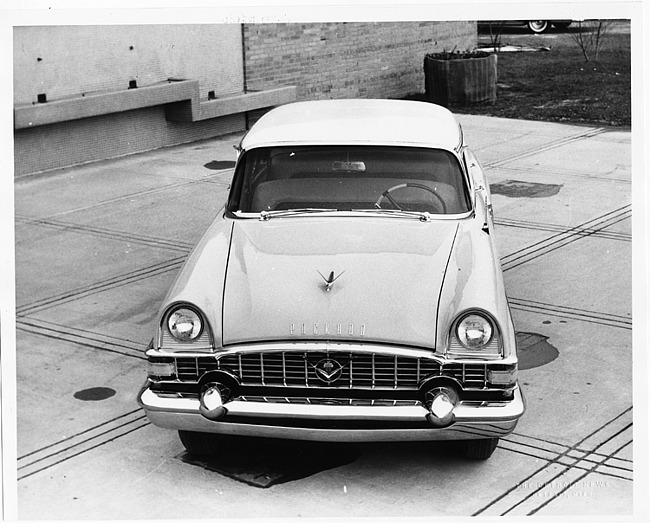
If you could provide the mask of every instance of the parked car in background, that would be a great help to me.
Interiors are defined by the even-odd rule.
[[[478,25],[481,27],[489,27],[490,25],[494,28],[518,26],[527,27],[530,32],[538,34],[548,31],[552,26],[560,30],[565,30],[571,25],[572,21],[570,20],[499,20],[495,21],[478,21]]]
[[[423,102],[392,100],[332,100],[295,103],[279,107],[264,115],[242,140],[228,201],[193,251],[162,305],[148,357],[148,377],[138,397],[152,424],[177,431],[188,453],[218,452],[225,435],[337,441],[458,440],[463,456],[484,460],[491,455],[501,437],[511,432],[524,412],[524,399],[517,380],[518,363],[514,331],[495,242],[489,185],[454,116],[446,108]]]

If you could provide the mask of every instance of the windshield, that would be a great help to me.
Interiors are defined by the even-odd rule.
[[[254,213],[297,210],[355,211],[362,210],[395,210],[437,214],[460,214],[470,210],[468,192],[459,162],[452,154],[445,150],[406,147],[352,146],[312,146],[256,148],[245,153],[238,165],[227,209],[232,212]]]

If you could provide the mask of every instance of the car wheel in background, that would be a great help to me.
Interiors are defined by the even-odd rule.
[[[548,21],[544,20],[532,20],[528,21],[527,25],[530,31],[537,34],[545,32],[548,29],[549,25]]]
[[[489,439],[465,440],[461,442],[460,452],[462,456],[469,459],[484,460],[489,458],[497,447],[499,439],[497,438],[491,438]]]

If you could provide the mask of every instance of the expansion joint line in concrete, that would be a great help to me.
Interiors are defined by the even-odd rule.
[[[90,331],[84,330],[69,326],[62,326],[43,320],[31,318],[18,318],[16,322],[16,328],[21,331],[53,340],[71,343],[78,347],[83,347],[109,353],[113,353],[144,360],[145,356],[146,344],[141,344],[128,340],[121,339]]]
[[[165,184],[160,186],[131,193],[104,200],[87,205],[70,209],[63,211],[57,212],[46,217],[49,219],[72,214],[79,212],[97,209],[108,205],[112,205],[121,202],[170,190],[182,187],[201,184],[205,184],[206,180],[210,179],[209,184],[215,185],[211,178],[215,175],[211,175],[202,179],[184,180],[174,183]]]
[[[507,451],[545,461],[550,463],[556,460],[557,464],[585,471],[589,471],[593,465],[600,465],[599,474],[623,480],[632,480],[632,461],[614,456],[611,456],[594,451],[575,449],[566,445],[515,432],[500,440],[499,448]],[[631,444],[631,440],[625,444]]]
[[[551,496],[547,496],[545,501],[530,511],[527,515],[534,515],[554,500],[566,493],[569,489],[583,480],[591,473],[596,471],[600,467],[600,463],[594,463],[587,471],[576,478],[564,483],[558,492],[554,492]],[[631,441],[626,441],[607,456],[605,461],[613,456],[624,448],[630,445]],[[625,431],[631,430],[632,424],[630,424],[614,436],[622,434]],[[557,478],[561,477],[564,474],[559,474]]]
[[[555,499],[566,494],[573,487],[580,484],[589,475],[595,473],[608,477],[614,477],[631,481],[631,467],[624,467],[627,462],[616,457],[617,453],[632,443],[632,406],[599,427],[570,447],[566,446],[550,459],[543,451],[548,452],[549,442],[543,442],[546,448],[539,449],[534,453],[527,451],[528,455],[543,459],[547,462],[472,515],[497,516],[509,515],[514,516],[533,515]],[[516,433],[502,441],[500,447],[515,452],[523,453],[516,445],[522,436]],[[610,461],[615,461],[617,473],[612,472]],[[515,449],[508,444],[515,442]],[[552,443],[551,446],[557,448],[558,444]],[[541,443],[541,439],[534,440]]]
[[[64,440],[44,447],[36,451],[18,457],[17,463],[18,477],[19,481],[83,454],[128,435],[150,424],[141,409],[137,409],[130,412],[68,437]]]
[[[610,212],[537,242],[517,251],[509,254],[501,258],[502,269],[505,271],[512,269],[572,243],[582,238],[590,237],[609,227],[627,219],[631,216],[631,206],[629,204],[620,208]]]
[[[32,219],[24,217],[16,217],[16,222],[23,224],[37,226],[59,230],[85,234],[112,240],[156,247],[188,254],[194,245],[187,242],[180,241],[143,235],[135,235],[111,229],[94,227],[49,219]]]
[[[574,233],[578,235],[628,242],[632,242],[632,234],[614,231],[608,231],[601,229],[586,228],[573,231],[576,229],[554,224],[527,221],[523,220],[517,220],[502,218],[495,218],[494,223],[500,226],[531,230],[537,230],[549,232],[568,233]]]
[[[596,128],[568,137],[558,139],[537,147],[521,151],[515,154],[501,158],[497,160],[483,164],[483,166],[486,170],[502,166],[517,160],[538,154],[538,153],[550,150],[578,141],[594,137],[607,132],[607,129],[601,128]]]
[[[523,299],[509,297],[508,301],[512,309],[520,310],[587,322],[631,330],[632,328],[632,318],[628,316],[597,312],[577,308],[539,302]]]
[[[95,294],[110,290],[179,269],[185,261],[185,256],[169,260],[128,273],[124,274],[58,295],[45,298],[29,304],[17,307],[16,311],[17,317],[22,317],[69,302]]]

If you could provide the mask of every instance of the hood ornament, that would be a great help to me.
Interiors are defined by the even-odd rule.
[[[345,271],[341,272],[338,276],[335,277],[335,275],[334,271],[331,271],[329,277],[327,278],[319,271],[317,270],[318,274],[321,276],[325,283],[325,291],[328,292],[330,291],[335,281],[347,271]]]

